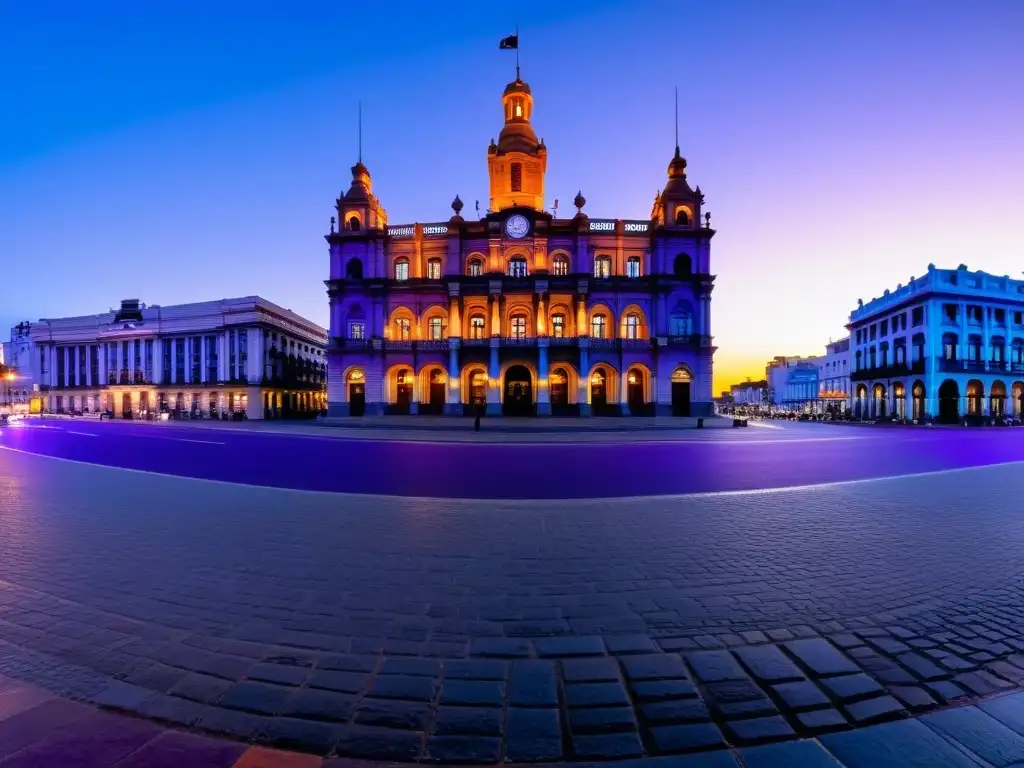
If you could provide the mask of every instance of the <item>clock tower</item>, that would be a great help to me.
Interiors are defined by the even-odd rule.
[[[530,122],[533,106],[533,101],[529,85],[520,79],[517,67],[517,79],[506,86],[502,98],[504,113],[504,125],[496,143],[492,140],[488,150],[488,166],[490,181],[490,209],[496,213],[511,208],[530,208],[537,211],[544,210],[544,179],[546,171],[547,152],[543,141],[539,140]]]

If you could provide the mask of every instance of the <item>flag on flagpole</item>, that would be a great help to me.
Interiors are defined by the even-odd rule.
[[[499,44],[499,48],[503,50],[508,49],[518,49],[518,34],[509,36],[502,39]]]

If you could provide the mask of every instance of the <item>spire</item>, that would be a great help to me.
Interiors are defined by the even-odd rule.
[[[677,158],[680,156],[679,137],[678,110],[678,85],[675,88],[675,155]]]
[[[362,165],[362,123],[361,100],[358,105],[358,163]]]

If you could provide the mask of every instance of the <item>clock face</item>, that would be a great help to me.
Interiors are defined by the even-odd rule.
[[[529,221],[523,215],[515,214],[507,218],[505,225],[505,231],[508,236],[514,239],[520,239],[526,236],[529,230]]]

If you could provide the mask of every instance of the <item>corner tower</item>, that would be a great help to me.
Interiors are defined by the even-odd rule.
[[[490,209],[495,212],[515,207],[524,207],[539,211],[544,209],[544,181],[546,170],[547,151],[543,141],[539,141],[530,121],[533,108],[533,101],[529,85],[520,79],[517,66],[517,79],[508,84],[503,93],[504,124],[497,142],[492,141],[488,149],[488,166],[490,182]]]

